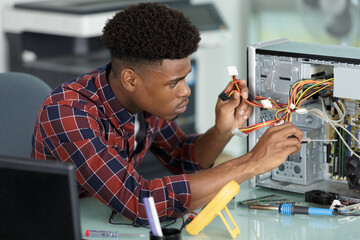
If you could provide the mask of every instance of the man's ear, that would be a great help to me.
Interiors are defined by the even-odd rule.
[[[125,89],[129,91],[130,92],[134,92],[136,89],[137,78],[139,77],[133,70],[129,68],[126,68],[122,70],[121,75],[121,81]]]

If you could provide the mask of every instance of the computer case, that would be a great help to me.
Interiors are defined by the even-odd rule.
[[[360,126],[360,48],[330,45],[295,42],[284,38],[250,45],[248,49],[248,84],[251,95],[269,98],[278,103],[288,103],[290,89],[294,83],[306,79],[322,79],[333,78],[333,89],[327,91],[319,92],[304,102],[301,107],[305,109],[318,109],[324,112],[332,119],[338,119],[338,113],[331,103],[325,102],[325,110],[321,101],[327,96],[342,102],[345,114],[343,121],[339,123],[344,127],[337,127],[338,132],[327,122],[309,113],[293,112],[291,122],[303,131],[303,136],[312,139],[332,140],[333,141],[315,142],[301,144],[301,150],[294,156],[290,155],[284,163],[271,171],[261,175],[255,176],[250,179],[250,186],[257,186],[299,193],[304,193],[314,190],[318,190],[337,194],[342,198],[360,199],[358,175],[360,175],[358,167],[360,160],[353,153],[359,152]],[[264,108],[254,108],[247,124],[251,125],[275,118],[275,111]],[[268,127],[263,127],[248,135],[248,150],[252,149],[256,144],[261,136]],[[345,146],[351,147],[352,152]]]

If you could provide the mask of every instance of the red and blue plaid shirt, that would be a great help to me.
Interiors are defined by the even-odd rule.
[[[149,113],[144,113],[146,129],[146,138],[134,148],[134,131],[135,117],[126,110],[118,101],[108,83],[107,74],[111,67],[111,63],[102,68],[67,82],[56,88],[44,102],[39,112],[33,133],[31,157],[38,159],[55,159],[74,164],[76,168],[76,177],[81,189],[85,192],[92,195],[113,209],[135,222],[142,224],[147,222],[146,214],[142,199],[151,195],[155,201],[158,212],[164,209],[168,209],[161,214],[161,220],[179,217],[179,212],[185,213],[190,204],[191,196],[190,186],[186,173],[194,172],[201,169],[194,156],[194,143],[198,135],[185,135],[175,122],[163,120]],[[136,168],[141,162],[145,154],[150,149],[164,165],[177,175],[169,176],[152,180],[146,180],[136,172]]]

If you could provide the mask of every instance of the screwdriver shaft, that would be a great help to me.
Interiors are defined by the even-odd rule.
[[[317,139],[303,138],[302,142],[300,143],[304,143],[317,142],[334,142],[338,140],[336,139]]]

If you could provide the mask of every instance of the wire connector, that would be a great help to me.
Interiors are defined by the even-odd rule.
[[[234,76],[238,75],[238,72],[236,66],[228,66],[228,73],[230,76]]]
[[[282,124],[286,121],[282,120],[281,121],[273,125],[276,126],[277,126]]]
[[[247,133],[246,135],[245,133],[240,131],[239,128],[236,128],[232,130],[232,133],[237,136],[240,137],[247,137]]]
[[[308,112],[309,111],[305,108],[297,108],[295,111],[296,113],[301,114],[307,114]]]
[[[292,102],[289,107],[290,107],[291,110],[294,110],[296,107]]]
[[[223,102],[227,101],[230,97],[224,92],[226,91],[222,91],[218,96],[218,98],[220,98]]]
[[[267,109],[272,108],[272,104],[269,99],[265,99],[260,101],[263,106],[263,107]]]

